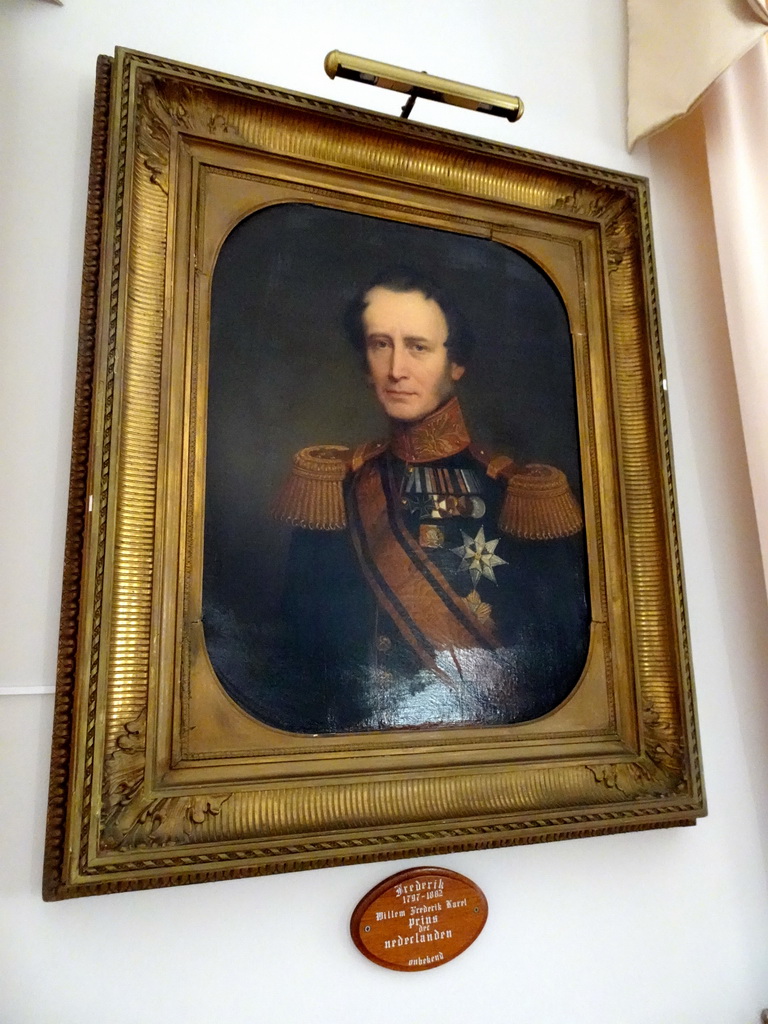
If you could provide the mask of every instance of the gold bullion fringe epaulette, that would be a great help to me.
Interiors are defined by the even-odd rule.
[[[504,532],[521,539],[536,540],[558,539],[576,534],[583,528],[583,520],[579,506],[570,488],[565,474],[555,467],[543,464],[530,464],[523,467],[517,465],[509,458],[502,456],[491,459],[487,465],[488,476],[506,480],[506,490],[497,526]]]
[[[346,528],[347,520],[344,502],[343,483],[350,469],[352,453],[348,447],[336,445],[318,445],[301,449],[294,455],[292,470],[273,503],[271,511],[274,518],[297,527],[326,530],[340,530]]]

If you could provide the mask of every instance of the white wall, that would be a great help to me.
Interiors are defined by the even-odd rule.
[[[624,151],[624,20],[621,0],[379,0],[379,4],[336,0],[184,0],[66,0],[63,9],[37,0],[0,0],[0,213],[3,361],[0,376],[0,602],[0,865],[0,1023],[5,1024],[246,1024],[328,1024],[438,1021],[537,1024],[755,1024],[768,1001],[766,856],[768,825],[767,611],[716,266],[704,160],[693,122],[630,155]],[[94,60],[119,44],[360,105],[397,112],[398,96],[324,78],[321,58],[334,47],[524,96],[527,112],[519,126],[420,102],[415,117],[553,153],[650,175],[692,639],[710,816],[694,827],[434,858],[474,878],[489,898],[490,918],[481,938],[455,962],[430,972],[408,976],[379,969],[357,954],[347,935],[349,914],[361,895],[390,872],[415,862],[354,867],[44,904],[39,896],[52,696],[32,693],[54,679]]]

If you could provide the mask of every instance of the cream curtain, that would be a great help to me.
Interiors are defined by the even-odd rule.
[[[628,136],[630,147],[640,138],[657,131],[689,110],[703,95],[702,112],[719,259],[730,339],[765,576],[768,583],[768,188],[768,46],[763,38],[768,32],[768,0],[627,0],[629,41]]]
[[[629,48],[628,64],[628,140],[630,149],[640,139],[687,112],[709,86],[736,60],[750,49],[768,30],[768,0],[627,0]]]
[[[764,42],[754,47],[722,75],[704,97],[702,109],[719,259],[738,394],[765,575],[768,582],[768,189],[768,45]]]

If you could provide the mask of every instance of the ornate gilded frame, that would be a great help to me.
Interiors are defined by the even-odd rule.
[[[98,65],[44,884],[45,899],[692,823],[705,812],[697,743],[646,180],[408,122],[125,50]],[[594,632],[586,672],[572,699],[543,720],[505,727],[313,737],[278,734],[226,706],[205,659],[199,620],[209,285],[218,245],[235,223],[263,203],[300,191],[359,212],[388,208],[392,217],[419,224],[450,223],[516,247],[544,266],[564,296],[573,332]],[[188,715],[202,727],[190,746]]]

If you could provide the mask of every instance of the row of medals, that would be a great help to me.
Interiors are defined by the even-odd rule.
[[[486,510],[485,502],[479,496],[480,485],[477,476],[471,469],[441,468],[422,466],[409,466],[406,473],[403,504],[409,512],[419,514],[421,520],[438,520],[456,517],[478,519],[482,518]]]
[[[457,517],[480,520],[486,512],[486,504],[479,495],[480,483],[477,476],[471,469],[439,468],[432,466],[409,466],[405,475],[402,503],[405,510],[420,517],[419,543],[422,548],[431,549],[442,548],[445,542],[444,531],[436,521]],[[480,599],[476,587],[481,577],[486,577],[496,583],[494,568],[507,563],[494,554],[498,541],[486,540],[482,524],[476,536],[472,538],[462,529],[463,545],[451,550],[463,560],[460,568],[468,570],[472,581],[472,590],[465,600],[470,611],[482,620],[490,620],[491,607]]]

